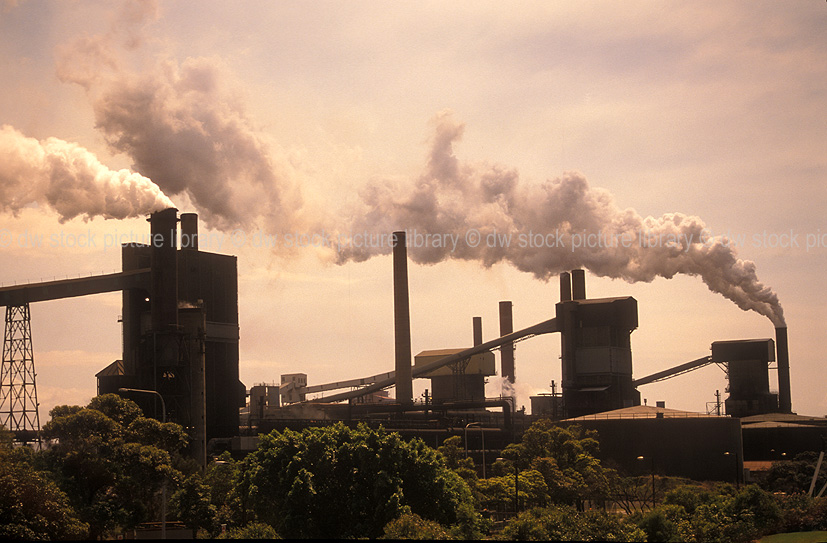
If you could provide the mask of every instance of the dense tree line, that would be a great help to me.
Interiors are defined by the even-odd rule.
[[[339,538],[558,540],[605,541],[753,541],[768,533],[827,529],[827,498],[812,498],[803,493],[814,471],[816,456],[807,454],[775,465],[762,485],[731,486],[660,477],[654,490],[648,478],[626,477],[600,462],[598,435],[577,427],[559,427],[545,419],[534,424],[489,467],[483,479],[458,437],[449,438],[436,451],[417,439],[405,441],[397,434],[359,424],[353,428],[341,423],[300,431],[272,432],[261,437],[258,449],[240,460],[226,453],[212,460],[203,471],[186,454],[188,438],[181,426],[144,417],[137,404],[116,395],[97,396],[86,406],[58,406],[42,432],[51,445],[40,452],[12,445],[12,435],[0,428],[0,539],[48,540],[101,539],[125,533],[141,523],[158,520],[164,508],[168,519],[182,522],[201,538]]]

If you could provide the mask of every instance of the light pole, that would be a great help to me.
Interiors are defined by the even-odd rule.
[[[519,480],[518,476],[519,472],[516,461],[512,462],[514,468],[515,482],[514,505],[515,515],[515,519],[518,514],[519,508],[518,509],[519,504],[518,500],[519,490]],[[494,461],[505,461],[505,458],[499,457]]]
[[[464,430],[465,434],[465,454],[467,459],[469,453],[468,449],[467,438],[467,429],[470,427],[477,427],[481,430],[482,456],[482,476],[484,480],[486,477],[485,454],[484,431],[480,422],[471,422],[466,425]]]
[[[729,450],[724,453],[725,456],[734,456],[735,464],[735,469],[736,489],[740,491],[740,474],[738,458],[738,452],[732,453]]]
[[[654,460],[653,454],[650,458],[651,462],[651,468],[652,490],[653,494],[652,498],[653,504],[653,510],[656,505],[655,473]],[[641,456],[637,456],[637,460],[642,461],[647,457]]]
[[[121,393],[140,393],[156,395],[160,399],[162,408],[162,423],[166,423],[166,411],[164,398],[161,394],[154,390],[150,390],[127,388],[120,388],[117,390]],[[166,540],[166,501],[167,487],[166,476],[164,476],[162,487],[162,507],[161,530],[161,538]]]

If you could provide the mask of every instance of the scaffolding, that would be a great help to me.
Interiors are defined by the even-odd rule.
[[[31,325],[29,303],[19,305],[11,305],[6,307],[5,329],[2,364],[0,368],[0,425],[15,433],[18,440],[26,443],[33,442],[40,443],[40,424],[37,399],[36,378],[31,336]]]

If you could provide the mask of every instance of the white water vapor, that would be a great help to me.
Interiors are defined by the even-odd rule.
[[[51,137],[41,141],[26,136],[8,124],[0,127],[0,211],[17,215],[24,208],[35,204],[47,206],[56,212],[62,223],[79,216],[87,220],[92,218],[121,219],[142,216],[174,205],[154,183],[140,174],[123,169],[114,171],[103,165],[94,154],[77,144]]]
[[[621,209],[608,191],[591,187],[583,175],[573,171],[539,185],[522,185],[516,170],[503,167],[460,162],[452,150],[465,129],[448,110],[435,117],[435,130],[425,170],[411,187],[382,181],[373,183],[363,190],[361,208],[352,212],[356,218],[351,231],[379,233],[404,230],[435,239],[459,240],[456,244],[420,244],[409,234],[409,253],[413,261],[429,265],[450,258],[477,261],[486,267],[503,261],[542,280],[574,268],[584,268],[598,276],[622,279],[631,282],[650,282],[658,277],[671,278],[678,274],[700,277],[712,291],[723,295],[745,310],[753,310],[769,318],[777,327],[784,324],[783,310],[774,291],[759,281],[754,263],[738,258],[734,245],[725,237],[713,236],[701,218],[670,212],[659,217],[642,217],[634,209]],[[387,246],[347,246],[339,254],[339,262],[358,261],[391,251]],[[469,239],[469,232],[479,234]]]
[[[488,267],[503,261],[544,281],[567,269],[584,268],[596,275],[636,282],[682,274],[700,277],[712,291],[722,294],[745,310],[753,310],[771,319],[776,326],[785,323],[777,295],[758,280],[754,263],[738,258],[733,244],[723,236],[712,236],[701,218],[677,213],[642,218],[634,209],[621,209],[607,191],[591,187],[583,175],[573,171],[538,185],[521,183],[516,169],[459,161],[453,150],[466,128],[446,110],[434,118],[434,134],[424,171],[412,184],[373,181],[363,190],[358,208],[343,210],[336,221],[324,217],[334,212],[307,205],[301,191],[301,165],[249,119],[242,96],[219,58],[188,58],[181,62],[160,53],[147,65],[131,70],[126,53],[147,42],[142,30],[158,15],[156,2],[147,1],[121,13],[109,33],[80,39],[61,49],[57,69],[61,80],[82,86],[91,100],[97,126],[112,150],[131,157],[134,169],[149,177],[169,196],[187,195],[209,227],[220,229],[257,226],[279,233],[300,229],[307,231],[324,224],[339,236],[362,232],[382,236],[396,230],[409,230],[444,242],[408,245],[413,261],[431,264],[451,258],[474,261]],[[391,251],[387,243],[337,246],[337,262],[360,261]]]
[[[129,52],[149,40],[140,32],[158,14],[153,3],[147,3],[144,9],[122,13],[108,33],[76,40],[61,49],[58,62],[58,75],[62,81],[78,84],[86,90],[94,112],[96,124],[112,151],[130,156],[135,170],[151,178],[169,196],[184,195],[195,205],[207,226],[223,230],[257,226],[273,231],[284,231],[301,222],[304,202],[298,183],[301,166],[264,131],[257,128],[247,113],[243,94],[221,59],[210,57],[187,58],[181,62],[163,53],[155,54],[151,62],[135,69],[129,65]]]

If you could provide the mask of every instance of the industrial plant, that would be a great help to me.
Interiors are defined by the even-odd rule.
[[[774,338],[723,339],[701,349],[702,357],[645,377],[633,377],[632,334],[638,327],[638,302],[632,297],[588,298],[585,271],[579,268],[559,274],[560,300],[547,320],[514,331],[511,301],[499,301],[499,336],[484,342],[481,318],[470,316],[472,345],[412,353],[406,232],[393,232],[394,366],[384,373],[328,383],[311,383],[301,371],[281,375],[279,383],[240,383],[239,378],[239,325],[237,257],[200,251],[198,247],[198,216],[171,208],[154,213],[148,218],[151,243],[122,245],[122,270],[118,273],[0,288],[0,303],[7,308],[0,391],[0,423],[15,432],[20,442],[39,440],[36,390],[29,303],[121,290],[122,294],[123,355],[96,374],[98,394],[117,393],[136,401],[150,417],[180,423],[191,436],[191,455],[202,464],[225,450],[240,456],[255,448],[258,435],[273,430],[298,429],[341,421],[380,426],[437,447],[449,436],[460,435],[478,466],[489,464],[533,422],[543,416],[564,425],[576,424],[599,431],[602,456],[631,473],[641,472],[640,458],[651,459],[645,468],[662,474],[716,480],[747,480],[750,462],[772,460],[806,451],[822,451],[827,433],[827,419],[793,414],[786,327],[778,327]],[[561,382],[548,393],[532,397],[530,413],[517,409],[513,396],[486,397],[485,383],[494,376],[516,383],[515,343],[553,332],[560,335]],[[727,371],[727,397],[708,412],[694,413],[666,408],[665,404],[641,405],[640,387],[685,373],[715,363]],[[425,379],[429,383],[423,399],[413,398],[413,379]],[[777,393],[770,390],[770,368],[777,369]]]

